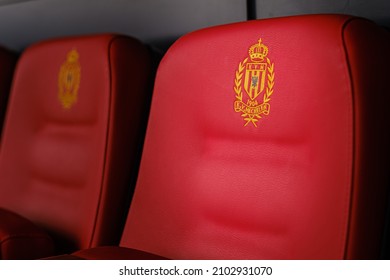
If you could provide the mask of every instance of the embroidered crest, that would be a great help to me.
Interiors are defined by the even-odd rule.
[[[270,111],[270,98],[273,92],[275,76],[274,69],[274,65],[268,57],[268,47],[263,44],[261,39],[259,39],[257,44],[252,45],[249,49],[249,56],[239,63],[238,68],[235,73],[234,90],[236,97],[234,104],[234,108],[235,112],[240,113],[246,123],[243,125],[246,126],[251,123],[256,127],[258,120],[262,118],[262,115],[268,115]],[[263,97],[261,100],[261,94]],[[245,91],[246,95],[243,94]]]
[[[61,66],[58,78],[58,86],[59,88],[58,97],[64,109],[70,109],[77,100],[78,96],[78,92],[80,81],[80,65],[78,60],[80,56],[76,50],[71,50],[67,55],[67,59]]]

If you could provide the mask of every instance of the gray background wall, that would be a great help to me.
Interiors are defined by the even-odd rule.
[[[235,0],[104,0],[44,0],[20,1],[14,4],[8,0],[8,4],[0,6],[0,44],[5,45],[11,49],[20,50],[32,42],[47,38],[75,34],[82,34],[106,32],[117,32],[132,35],[144,41],[155,44],[164,48],[181,35],[196,29],[236,21],[246,20],[246,8],[245,1]]]
[[[368,18],[373,20],[380,24],[390,26],[390,0],[256,0],[257,14],[257,18],[264,18],[282,16],[303,14],[324,13],[341,13],[355,15]]]
[[[243,0],[0,0],[0,44],[16,51],[20,51],[30,44],[43,39],[69,35],[108,32],[123,33],[137,37],[147,43],[152,44],[164,50],[175,40],[180,36],[191,31],[204,27],[247,20],[247,1]],[[390,26],[390,0],[384,0],[253,0],[256,4],[255,12],[258,18],[266,18],[280,16],[313,13],[347,13],[367,17],[381,24]]]

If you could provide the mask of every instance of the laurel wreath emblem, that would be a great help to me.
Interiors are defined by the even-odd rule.
[[[266,58],[267,64],[267,86],[265,94],[264,92],[263,102],[260,106],[268,106],[272,96],[273,92],[275,76],[274,69],[274,63],[272,63],[268,57]],[[236,101],[243,102],[242,83],[243,74],[248,58],[246,58],[241,62],[239,63],[238,68],[235,73],[234,90],[236,94]],[[257,127],[256,123],[261,117],[261,113],[257,113],[253,114],[244,113],[240,115],[242,116],[246,122],[245,126],[252,122],[254,126]],[[256,103],[257,105],[257,100]]]

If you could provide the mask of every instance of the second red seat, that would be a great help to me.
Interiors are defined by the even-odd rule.
[[[114,35],[97,35],[50,40],[33,45],[24,52],[16,70],[3,136],[0,159],[0,238],[6,241],[1,243],[1,257],[17,259],[34,258],[102,245],[118,244],[132,190],[128,183],[135,179],[148,109],[153,70],[151,54],[145,45],[132,38]]]

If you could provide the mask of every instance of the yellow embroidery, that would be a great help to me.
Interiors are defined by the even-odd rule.
[[[270,98],[273,92],[275,76],[274,69],[274,65],[268,57],[268,47],[263,44],[261,39],[259,39],[258,43],[251,46],[248,51],[249,56],[239,63],[238,68],[235,74],[234,91],[236,94],[236,99],[234,103],[234,108],[235,112],[240,113],[246,122],[243,126],[247,126],[250,122],[256,127],[259,119],[264,115],[268,115],[270,111]],[[265,92],[263,95],[263,102],[259,104],[258,97],[263,91],[266,86]],[[245,101],[244,99],[242,85],[244,82],[244,89],[247,95]]]
[[[64,109],[70,109],[77,100],[78,96],[78,91],[80,83],[80,72],[81,68],[78,60],[79,56],[78,52],[75,49],[67,53],[67,59],[61,66],[58,78],[58,86],[59,88],[58,97]]]

